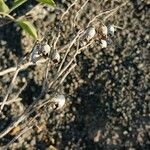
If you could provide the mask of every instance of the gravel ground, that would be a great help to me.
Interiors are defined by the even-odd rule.
[[[149,88],[150,82],[150,45],[149,41],[150,13],[148,0],[131,0],[127,5],[123,7],[112,17],[106,20],[106,24],[112,23],[123,28],[122,30],[117,29],[110,45],[105,49],[101,49],[99,44],[92,45],[77,57],[77,66],[66,79],[63,84],[62,88],[66,98],[66,104],[64,108],[60,110],[51,112],[50,105],[39,111],[38,124],[39,128],[33,128],[26,132],[14,142],[10,145],[9,149],[24,149],[71,150],[80,150],[84,149],[91,150],[97,150],[102,149],[109,150],[113,149],[148,150],[150,143],[150,92]],[[27,86],[24,91],[19,95],[22,101],[5,106],[0,116],[0,131],[6,128],[25,108],[30,106],[34,99],[40,93],[43,80],[43,75],[44,67],[38,66],[36,67],[31,67],[20,73],[17,79],[17,83],[14,89],[14,93],[21,88],[23,84],[27,82]],[[25,53],[30,51],[33,45],[33,40],[27,36],[13,22],[4,26],[0,27],[0,70],[15,66],[16,64]],[[52,28],[57,17],[57,10],[45,7],[41,9],[40,5],[32,14],[34,23],[38,30],[43,34],[50,25]],[[90,1],[82,14],[79,22],[79,26],[85,25],[90,17],[94,17],[98,12],[113,8],[119,4],[119,0],[110,1],[104,0],[105,1],[96,0]],[[13,74],[7,74],[0,77],[0,100],[2,100],[8,88]],[[0,139],[0,145],[1,147],[8,143],[16,134],[20,130],[18,126],[6,136]],[[68,40],[71,35],[68,35],[70,27],[68,23],[75,12],[75,9],[72,9],[69,14],[69,20],[64,22],[64,36],[68,36]],[[60,0],[57,6],[65,10],[71,3],[64,0]],[[24,6],[21,10],[23,12],[28,9]],[[63,45],[68,41],[61,41]],[[81,0],[80,5],[84,2]]]

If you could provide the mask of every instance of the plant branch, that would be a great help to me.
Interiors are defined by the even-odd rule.
[[[5,16],[9,18],[13,21],[15,21],[15,18],[12,16],[6,13],[2,12],[0,12],[0,16],[1,15]]]

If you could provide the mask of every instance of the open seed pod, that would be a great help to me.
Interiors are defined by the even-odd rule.
[[[85,32],[84,36],[86,40],[87,38],[87,41],[91,40],[95,35],[96,33],[95,28],[91,26],[92,27],[88,27],[85,31]]]
[[[59,63],[60,61],[60,55],[57,50],[53,50],[51,54],[51,58],[54,63]]]
[[[42,56],[41,52],[42,46],[40,43],[37,43],[33,48],[31,55],[31,62],[36,63]]]
[[[108,31],[107,27],[103,24],[102,23],[98,29],[99,38],[103,39],[104,40],[108,39],[107,38]]]
[[[52,98],[52,102],[54,102],[55,103],[56,109],[60,109],[63,108],[64,104],[65,106],[65,98],[63,94],[57,94]]]
[[[50,46],[48,44],[38,43],[34,46],[34,47],[31,54],[31,60],[34,64],[35,63],[40,59],[43,57],[43,58],[47,58],[45,57],[49,56],[50,52]]]
[[[106,48],[107,47],[107,43],[106,40],[101,39],[100,42],[101,49],[102,48]]]
[[[49,56],[50,52],[50,46],[48,44],[44,44],[43,46],[42,44],[42,54],[45,56]]]
[[[108,27],[108,33],[110,36],[114,36],[115,29],[113,24],[112,26],[111,23]]]

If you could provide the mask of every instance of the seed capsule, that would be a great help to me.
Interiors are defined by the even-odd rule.
[[[56,95],[56,96],[52,98],[52,101],[55,103],[56,109],[61,109],[65,104],[65,99],[64,95],[60,94]]]
[[[101,39],[100,42],[101,49],[102,48],[106,48],[107,47],[107,43],[106,40]]]
[[[51,57],[53,62],[56,63],[58,63],[60,60],[60,55],[57,50],[53,50],[55,51],[53,52]]]
[[[95,35],[96,33],[95,28],[91,26],[92,27],[88,27],[85,31],[85,35],[84,35],[87,40],[88,41],[92,39]]]
[[[113,25],[109,25],[108,28],[108,33],[110,36],[114,36],[115,29]]]
[[[31,60],[34,64],[35,63],[41,58],[40,50],[41,52],[41,44],[39,43],[37,43],[33,48],[31,55]]]
[[[50,46],[48,44],[44,44],[42,47],[42,52],[44,56],[48,56],[50,52]]]
[[[99,33],[101,37],[101,38],[105,40],[107,38],[108,30],[107,28],[103,23],[100,28]]]
[[[31,61],[34,63],[36,63],[39,59],[43,57],[43,56],[46,57],[49,55],[50,51],[50,46],[47,44],[45,44],[37,43],[34,47],[31,54]]]

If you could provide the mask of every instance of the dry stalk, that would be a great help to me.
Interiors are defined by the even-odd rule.
[[[51,101],[51,99],[54,95],[52,94],[50,98],[47,100],[48,99],[44,100],[41,100],[41,93],[40,95],[27,109],[13,122],[6,128],[0,133],[0,138],[4,137],[4,136],[10,132],[13,128],[17,126],[22,122],[29,117],[29,114],[30,116],[33,112],[37,111],[37,113],[39,109],[45,105],[49,103],[52,104],[54,103]]]
[[[17,76],[19,72],[19,69],[17,69],[10,84],[7,92],[4,98],[0,108],[2,112],[2,110],[8,98],[10,93],[11,93],[13,87]]]
[[[49,59],[46,64],[46,65],[45,69],[46,67],[45,72],[44,79],[43,83],[40,97],[42,97],[43,94],[47,91],[48,87],[48,82],[47,84],[48,80],[48,75],[50,67],[50,59]]]
[[[73,22],[73,23],[75,27],[75,24],[76,20],[80,13],[87,4],[89,0],[86,0],[84,3],[77,12],[76,14]]]
[[[10,105],[12,103],[16,102],[21,101],[21,98],[18,98],[19,96],[25,88],[27,86],[27,82],[25,82],[25,83],[21,88],[17,94],[16,93],[15,97],[10,100],[5,102],[5,105]],[[4,102],[0,102],[0,105],[4,104],[2,103]]]
[[[3,76],[4,75],[15,71],[17,67],[13,67],[9,68],[0,72],[0,76]]]
[[[12,139],[7,145],[2,148],[5,150],[7,150],[12,143],[13,143],[21,136],[25,133],[32,129],[35,125],[36,119],[39,115],[37,115],[33,117],[28,123],[29,124],[25,124],[21,132]]]
[[[6,100],[5,105],[9,105],[15,102],[19,102],[23,99],[19,98],[15,98],[9,101],[7,101]],[[2,102],[0,102],[0,105],[2,105]]]
[[[71,48],[76,41],[79,36],[83,33],[83,30],[82,30],[78,31],[78,32],[76,36],[72,41],[69,46],[66,52],[60,65],[59,66],[57,73],[58,72],[59,73],[62,67],[69,52]]]
[[[77,2],[77,0],[75,0],[68,8],[62,15],[60,20],[62,21],[64,17],[69,11]]]
[[[85,49],[93,43],[93,39],[91,42],[84,46],[79,49],[78,46],[75,53],[74,55],[73,55],[71,59],[68,63],[59,73],[56,79],[56,82],[58,79],[59,78],[60,78],[63,73],[68,70],[68,69],[73,62],[74,61],[76,60],[76,57],[79,53],[80,55],[81,50]],[[57,82],[56,83],[55,85],[51,85],[52,88],[52,86],[55,87],[56,86]],[[58,82],[59,82],[59,81],[58,80]]]
[[[17,67],[11,67],[7,69],[0,72],[0,76],[4,76],[6,74],[11,73],[16,71]],[[31,62],[27,62],[27,63],[20,65],[19,72],[26,69],[31,66],[34,65],[36,65]],[[38,61],[37,64],[37,65],[45,63],[47,60],[48,59],[42,59]]]
[[[118,11],[121,7],[125,6],[128,2],[127,0],[126,2],[125,2],[122,4],[113,9],[106,11],[102,12],[104,11],[101,12],[97,15],[91,20],[89,22],[87,26],[88,28],[92,22],[93,23],[97,18],[99,18],[101,16],[108,14],[109,15],[105,16],[103,20],[104,20],[104,21]]]
[[[10,72],[8,73],[15,71],[15,73],[10,84],[6,94],[1,105],[0,110],[2,111],[3,108],[6,103],[7,100],[10,94],[15,83],[16,78],[18,74],[21,70],[24,70],[30,66],[34,65],[36,65],[31,62],[27,62],[26,64],[21,65],[18,67],[13,67],[6,70],[0,73],[2,74],[5,75],[3,74]],[[39,64],[44,62],[45,64],[46,59],[42,59],[44,60],[41,60],[37,63]],[[15,70],[16,68],[16,72]]]
[[[61,79],[59,85],[63,84],[62,83],[70,73],[75,67],[77,64],[75,63],[71,65],[71,66],[64,75]],[[56,87],[55,91],[57,89]]]
[[[4,145],[3,150],[7,150],[12,143],[13,143],[20,137],[25,133],[32,129],[34,125],[29,126],[31,127],[26,127],[16,136],[5,146]]]

